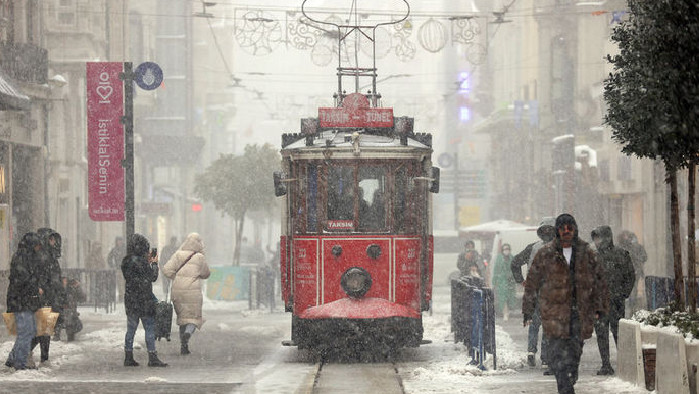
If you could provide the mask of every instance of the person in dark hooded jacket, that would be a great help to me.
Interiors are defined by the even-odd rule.
[[[41,306],[50,306],[53,312],[62,313],[61,307],[65,302],[65,292],[61,279],[62,275],[59,260],[62,250],[62,240],[60,234],[49,228],[41,228],[36,231],[42,241],[41,260],[40,268],[38,274],[39,285],[43,290],[43,294],[41,298]],[[35,337],[32,341],[31,350],[40,344],[41,360],[42,363],[49,361],[49,352],[51,337],[49,335]],[[33,364],[33,359],[28,361],[29,365]],[[32,353],[30,353],[30,358],[32,357]]]
[[[139,366],[133,356],[133,344],[136,330],[140,321],[143,325],[145,332],[145,336],[149,359],[148,367],[166,367],[168,364],[162,362],[157,356],[155,344],[155,317],[157,300],[153,294],[152,283],[157,280],[159,271],[158,258],[150,254],[150,245],[147,239],[139,234],[133,234],[129,239],[127,245],[127,254],[122,261],[121,268],[125,283],[124,301],[127,318],[127,331],[125,337],[125,355],[124,366]]]
[[[39,286],[38,275],[40,260],[41,241],[38,234],[31,232],[24,235],[18,246],[17,250],[12,257],[6,303],[7,311],[14,314],[16,324],[17,338],[5,364],[18,370],[30,368],[26,363],[30,351],[32,338],[36,335],[36,325],[33,313],[41,306],[39,298],[44,292]]]
[[[643,297],[638,295],[638,284],[643,282],[645,276],[644,271],[644,265],[649,257],[643,245],[640,244],[636,235],[632,232],[624,229],[618,236],[616,245],[629,252],[634,267],[635,277],[634,287],[628,300],[630,312],[633,313],[643,308]]]
[[[528,245],[521,252],[514,256],[511,262],[511,270],[515,281],[523,285],[525,280],[521,270],[524,265],[530,268],[534,258],[539,249],[555,238],[554,218],[548,217],[542,220],[537,230],[537,236],[541,239]],[[528,328],[528,355],[527,357],[528,365],[532,367],[536,366],[536,356],[541,320],[538,302],[532,317],[532,322]],[[548,363],[546,359],[546,348],[547,340],[545,336],[541,337],[541,350],[540,357],[542,367],[546,367]],[[550,370],[545,370],[545,375],[550,375]]]
[[[574,394],[574,385],[578,377],[578,371],[584,340],[591,337],[595,320],[608,313],[609,294],[603,277],[604,272],[597,260],[597,255],[589,244],[579,239],[576,221],[570,214],[561,214],[555,220],[556,238],[542,247],[535,256],[525,284],[522,309],[525,327],[530,323],[537,303],[539,303],[544,334],[548,339],[547,359],[551,370],[555,376],[559,393]]]
[[[592,239],[596,245],[598,253],[598,261],[602,266],[605,273],[604,277],[609,291],[610,307],[609,313],[595,322],[595,330],[599,350],[602,361],[602,366],[597,375],[613,375],[614,371],[610,363],[609,342],[609,334],[610,326],[616,345],[618,336],[619,320],[625,316],[625,301],[629,296],[634,286],[635,276],[633,264],[629,253],[624,249],[614,245],[611,227],[605,225],[597,227],[591,234]]]

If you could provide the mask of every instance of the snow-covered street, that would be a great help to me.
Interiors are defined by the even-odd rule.
[[[50,363],[35,370],[15,371],[6,367],[0,368],[0,392],[90,392],[111,393],[140,392],[146,389],[151,392],[212,393],[243,392],[278,393],[315,392],[314,382],[319,360],[305,351],[281,346],[281,340],[289,338],[291,316],[277,309],[273,314],[266,310],[248,311],[246,301],[226,302],[206,300],[205,306],[206,323],[191,341],[192,355],[179,356],[179,342],[175,336],[171,342],[158,341],[159,356],[171,366],[166,368],[122,367],[125,324],[122,304],[114,313],[95,312],[91,309],[81,308],[85,329],[74,342],[52,341]],[[405,349],[398,353],[394,361],[405,393],[493,393],[508,392],[531,393],[556,393],[555,380],[552,376],[542,376],[542,369],[526,367],[526,331],[521,325],[521,315],[513,313],[508,321],[498,320],[496,330],[498,370],[492,370],[492,356],[487,359],[488,371],[482,371],[469,364],[470,359],[463,344],[454,344],[449,322],[450,296],[448,287],[435,287],[434,312],[424,314],[425,337],[433,342],[416,349]],[[594,374],[601,364],[594,337],[586,341],[576,393],[646,393],[645,388],[632,386],[615,377],[599,377]],[[331,382],[322,392],[346,392],[351,376]],[[142,331],[138,329],[135,355],[138,362],[146,362]],[[15,340],[3,331],[0,351],[5,358]]]

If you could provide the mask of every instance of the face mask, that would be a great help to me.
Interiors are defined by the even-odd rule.
[[[510,253],[510,250],[503,250],[502,254],[506,256],[510,255],[511,251]]]

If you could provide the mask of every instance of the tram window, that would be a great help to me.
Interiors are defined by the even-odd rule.
[[[359,167],[359,174],[358,187],[359,195],[359,225],[360,229],[369,230],[382,230],[386,228],[386,202],[385,198],[386,190],[386,172],[385,168],[376,166],[370,167]]]
[[[398,232],[405,232],[405,217],[407,206],[407,177],[405,168],[402,168],[397,171],[395,178],[395,190],[394,213],[394,230]]]
[[[353,168],[348,166],[334,166],[329,168],[328,173],[328,195],[327,220],[354,220],[354,185]]]
[[[401,233],[411,233],[416,231],[414,220],[415,215],[417,214],[416,209],[414,191],[414,183],[409,175],[410,171],[406,167],[401,167],[396,171],[395,178],[395,189],[393,210],[394,220],[394,231]]]
[[[307,232],[316,232],[317,220],[317,196],[318,192],[317,171],[317,165],[309,164],[307,171],[307,189],[306,193],[307,203]]]
[[[289,184],[290,188],[288,193],[290,206],[289,207],[290,210],[293,228],[296,233],[301,233],[305,232],[304,220],[305,216],[305,203],[306,183],[302,182],[294,183]],[[298,164],[292,164],[290,177],[304,179],[305,175],[305,167]]]

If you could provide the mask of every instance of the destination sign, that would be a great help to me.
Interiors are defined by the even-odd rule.
[[[354,220],[327,220],[326,223],[326,229],[330,231],[354,230]]]
[[[318,108],[318,117],[321,128],[344,127],[388,128],[393,127],[394,123],[392,108],[374,107],[370,107],[368,99],[363,95],[359,93],[353,93],[346,96],[341,107],[322,107]]]

